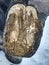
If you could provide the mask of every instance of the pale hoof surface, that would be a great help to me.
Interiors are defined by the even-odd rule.
[[[43,29],[43,25],[41,21],[38,20],[38,18],[36,10],[34,7],[22,5],[23,4],[17,4],[13,6],[12,6],[9,11],[8,14],[5,27],[4,32],[3,38],[4,42],[4,47],[5,53],[6,53],[12,56],[23,57],[29,57],[33,55],[36,51],[40,43],[41,38]]]

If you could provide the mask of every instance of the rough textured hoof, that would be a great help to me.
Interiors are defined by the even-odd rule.
[[[31,6],[26,6],[22,4],[17,4],[13,6],[12,6],[9,11],[8,14],[5,27],[4,31],[3,38],[4,45],[3,45],[5,52],[6,53],[9,55],[6,55],[9,60],[14,63],[14,62],[18,63],[21,61],[16,57],[31,57],[37,50],[39,46],[42,34],[43,30],[43,26],[42,22],[38,19],[37,12],[35,8]]]

